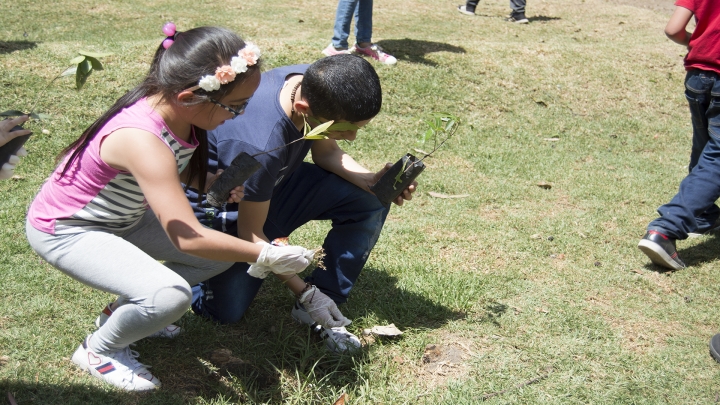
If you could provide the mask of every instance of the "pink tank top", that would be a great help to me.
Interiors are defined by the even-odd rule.
[[[100,157],[100,145],[106,136],[121,128],[136,128],[153,133],[168,146],[170,153],[174,153],[179,173],[185,168],[198,144],[193,133],[191,144],[176,137],[170,130],[160,115],[149,106],[146,99],[142,99],[134,104],[122,110],[104,125],[67,171],[64,177],[60,179],[60,174],[68,158],[64,159],[43,186],[31,205],[28,214],[29,222],[38,230],[52,234],[68,234],[96,230],[111,232],[120,232],[136,224],[148,208],[143,193],[134,177],[128,172],[115,169],[106,164]]]

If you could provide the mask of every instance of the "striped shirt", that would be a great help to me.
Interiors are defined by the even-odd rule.
[[[67,171],[64,177],[59,177],[67,159],[61,163],[41,189],[32,204],[28,213],[29,222],[37,229],[52,234],[69,234],[95,230],[117,233],[127,229],[137,223],[148,208],[147,202],[135,178],[128,172],[115,169],[106,164],[100,157],[100,146],[104,138],[118,129],[127,128],[136,128],[153,133],[168,146],[170,152],[174,154],[179,173],[185,168],[198,144],[194,136],[189,143],[177,138],[169,129],[162,118],[147,103],[145,98],[122,110],[101,129]]]

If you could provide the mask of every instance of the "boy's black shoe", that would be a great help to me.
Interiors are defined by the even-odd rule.
[[[675,246],[675,240],[657,231],[648,231],[638,244],[638,248],[649,257],[654,264],[675,270],[681,269],[687,267],[684,263],[678,256]]]
[[[715,360],[720,363],[720,334],[717,334],[712,337],[710,341],[709,346],[710,353],[714,360]]]
[[[524,13],[518,13],[512,12],[505,20],[505,21],[519,24],[525,24],[529,23],[529,21],[526,17]]]
[[[468,9],[466,5],[460,5],[457,7],[458,11],[462,14],[469,15],[475,15],[475,11],[473,8],[472,10]]]

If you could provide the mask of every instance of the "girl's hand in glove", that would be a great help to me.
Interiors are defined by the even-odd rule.
[[[330,328],[351,325],[351,321],[342,314],[333,300],[323,293],[314,285],[300,296],[299,300],[313,320],[325,328]]]
[[[295,274],[300,272],[309,266],[313,259],[315,251],[298,246],[275,246],[265,242],[257,242],[264,245],[256,263],[251,263],[247,273],[252,276],[260,278],[264,278],[269,274],[269,270],[276,274]]]

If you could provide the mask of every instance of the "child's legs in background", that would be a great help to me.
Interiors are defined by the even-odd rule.
[[[692,149],[689,167],[689,172],[695,166],[708,140],[709,135],[708,130],[708,119],[707,114],[711,99],[711,94],[714,86],[717,80],[718,75],[712,72],[694,69],[687,72],[685,80],[685,95],[689,105],[693,130],[693,138]],[[716,97],[720,97],[719,93]]]
[[[466,6],[465,8],[466,10],[471,12],[475,12],[476,8],[479,3],[479,0],[469,0],[466,2]]]
[[[525,14],[526,0],[510,0],[510,6],[513,11],[513,14]]]
[[[358,0],[355,12],[355,29],[356,43],[364,47],[366,47],[371,44],[372,36],[372,24],[373,0]]]
[[[332,45],[338,49],[348,49],[348,39],[350,32],[350,26],[355,12],[358,6],[358,0],[340,0],[337,7],[334,28],[334,34],[332,40]]]
[[[700,71],[698,75],[702,80],[691,79],[687,81],[686,89],[703,90],[698,92],[686,91],[690,105],[694,131],[694,148],[696,140],[699,144],[704,137],[706,140],[700,153],[691,157],[691,165],[695,163],[687,177],[682,181],[678,192],[669,203],[658,208],[661,217],[650,223],[647,230],[656,230],[675,239],[686,239],[688,232],[702,232],[712,226],[720,215],[720,209],[714,204],[720,195],[720,80],[716,73]]]

